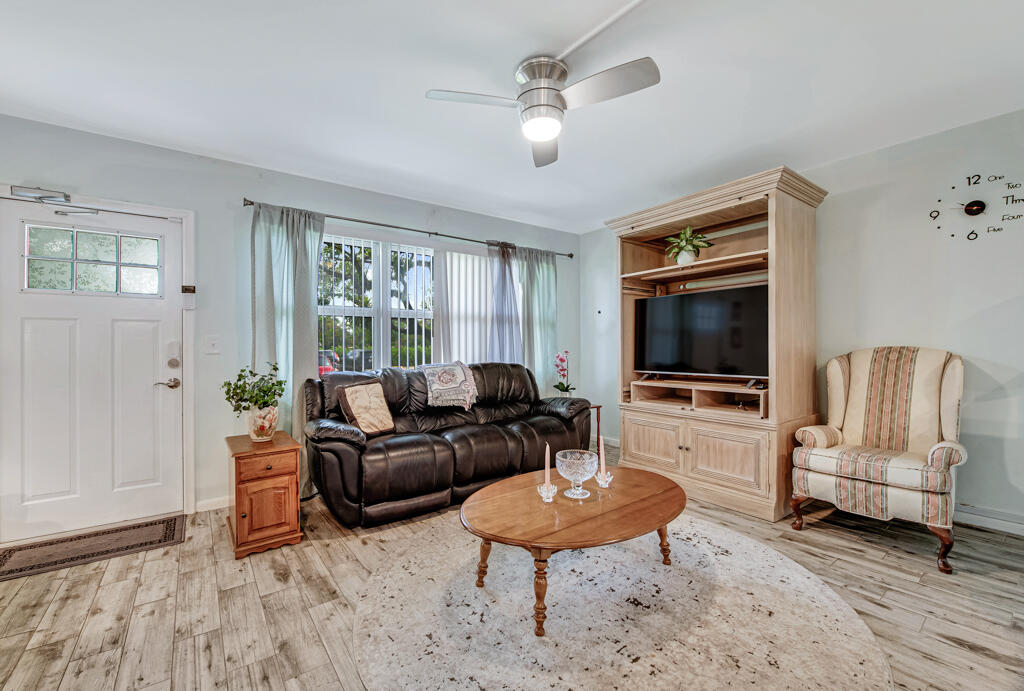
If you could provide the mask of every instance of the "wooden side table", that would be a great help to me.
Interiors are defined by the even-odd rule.
[[[232,458],[230,477],[230,493],[231,503],[227,522],[232,535],[236,559],[285,544],[298,544],[302,536],[299,520],[298,474],[300,445],[284,431],[278,431],[270,442],[254,442],[246,435],[226,437],[226,441]]]

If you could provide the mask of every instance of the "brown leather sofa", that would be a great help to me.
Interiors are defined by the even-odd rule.
[[[468,411],[455,407],[428,407],[426,379],[421,371],[389,368],[374,372],[334,372],[305,382],[306,425],[304,429],[311,477],[327,506],[342,524],[349,526],[378,524],[432,511],[463,502],[473,492],[504,477],[543,468],[545,443],[550,444],[552,454],[567,448],[588,448],[590,437],[590,402],[576,398],[540,398],[533,373],[521,365],[502,363],[470,364],[478,392],[478,402]],[[335,388],[379,377],[396,427],[395,431],[371,437],[345,421]]]

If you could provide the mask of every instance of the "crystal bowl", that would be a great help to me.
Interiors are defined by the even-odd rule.
[[[555,456],[557,470],[560,475],[571,483],[571,487],[564,492],[565,496],[575,499],[583,499],[590,496],[590,492],[582,488],[582,483],[594,476],[598,468],[598,455],[590,451],[575,449],[570,449],[557,452]]]

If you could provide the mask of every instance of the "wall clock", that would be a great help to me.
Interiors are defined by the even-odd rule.
[[[1024,227],[1024,189],[1021,182],[1009,179],[1003,174],[970,173],[965,175],[947,191],[938,196],[935,205],[929,212],[929,216],[935,224],[936,229],[947,233],[950,238],[972,241],[1016,227]]]

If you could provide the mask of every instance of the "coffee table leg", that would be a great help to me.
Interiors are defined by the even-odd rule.
[[[547,585],[546,571],[547,565],[547,559],[550,553],[544,550],[536,549],[531,550],[534,557],[535,572],[534,581],[534,588],[536,599],[534,610],[535,611],[534,618],[536,623],[535,630],[535,636],[545,636],[544,623],[546,619],[546,611],[545,600]]]
[[[480,559],[478,566],[476,586],[479,587],[484,587],[484,579],[486,575],[488,567],[487,562],[491,548],[491,541],[489,540],[483,539],[480,546]]]
[[[667,565],[671,565],[670,553],[670,549],[667,537],[667,526],[664,526],[657,529],[657,533],[660,539],[660,550],[663,556],[663,564]]]

